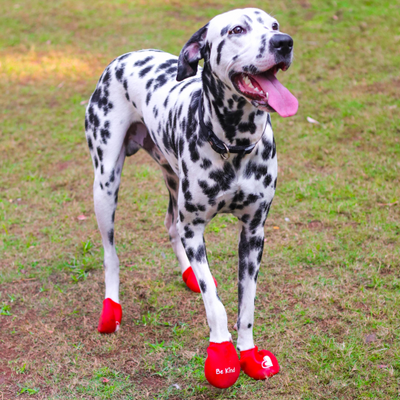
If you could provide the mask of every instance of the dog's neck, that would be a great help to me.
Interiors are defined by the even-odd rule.
[[[256,142],[261,138],[267,122],[268,117],[268,113],[260,110],[255,107],[231,88],[226,85],[216,78],[212,72],[207,62],[205,62],[202,76],[203,86],[204,122],[219,138],[226,143],[238,146],[251,144]]]

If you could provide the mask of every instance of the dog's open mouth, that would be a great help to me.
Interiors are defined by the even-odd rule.
[[[281,117],[289,117],[295,115],[298,109],[298,102],[295,96],[285,87],[280,83],[276,77],[277,72],[281,69],[284,71],[288,68],[285,63],[279,63],[268,70],[262,73],[254,75],[243,73],[235,74],[232,78],[232,80],[237,89],[257,107],[265,108],[269,111],[276,111]]]

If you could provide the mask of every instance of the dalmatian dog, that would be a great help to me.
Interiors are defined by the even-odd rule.
[[[254,306],[257,279],[264,246],[264,226],[275,192],[277,180],[277,157],[270,116],[273,111],[284,117],[295,115],[298,107],[297,99],[276,79],[277,72],[288,70],[293,58],[293,39],[288,35],[280,32],[277,20],[259,9],[249,8],[234,10],[217,16],[195,33],[183,47],[179,57],[157,50],[144,50],[125,54],[111,62],[102,75],[88,105],[85,120],[86,136],[94,167],[94,206],[104,248],[105,294],[98,329],[101,333],[114,333],[121,323],[122,311],[119,301],[119,261],[115,250],[114,220],[124,159],[143,149],[160,165],[169,194],[169,203],[165,224],[186,285],[195,292],[201,292],[210,330],[210,342],[205,367],[205,377],[214,387],[225,388],[234,384],[241,370],[254,379],[266,379],[279,371],[278,361],[270,351],[258,349],[253,340]],[[206,226],[217,213],[231,213],[239,219],[238,313],[237,322],[239,359],[228,328],[227,314],[217,292],[217,283],[210,271],[203,234]],[[204,62],[203,69],[197,65],[202,58]]]

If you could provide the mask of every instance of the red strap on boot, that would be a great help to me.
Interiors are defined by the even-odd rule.
[[[193,291],[193,292],[200,293],[200,288],[195,275],[193,271],[191,266],[186,269],[182,275],[182,278],[185,283],[189,289]],[[218,286],[217,283],[216,279],[213,277],[216,286]]]
[[[258,347],[256,346],[252,349],[240,352],[240,362],[241,368],[243,372],[252,378],[258,380],[267,379],[265,378],[270,377],[278,373],[280,369],[278,362],[276,358],[270,351],[264,350],[258,351]]]
[[[107,298],[103,300],[103,307],[98,326],[98,331],[101,333],[113,333],[117,331],[121,322],[122,318],[122,310],[121,305],[115,302],[111,298]]]
[[[208,356],[205,362],[205,376],[208,382],[213,386],[219,388],[227,388],[233,385],[238,379],[240,372],[240,363],[235,348],[231,342],[227,342],[217,343],[211,342],[207,350]]]

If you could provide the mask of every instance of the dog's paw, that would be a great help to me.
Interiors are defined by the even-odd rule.
[[[208,356],[205,362],[205,376],[208,382],[213,386],[219,388],[227,388],[233,385],[238,379],[240,372],[240,363],[235,348],[231,342],[215,343],[211,342],[207,350]]]
[[[200,288],[195,275],[193,271],[191,266],[186,269],[182,275],[182,278],[188,288],[194,292],[199,293],[201,293]],[[213,277],[216,286],[218,286],[216,279]]]
[[[106,298],[103,302],[103,307],[98,326],[98,331],[101,333],[113,333],[117,331],[121,322],[122,316],[122,310],[121,305],[115,302],[111,298]]]
[[[240,352],[240,365],[243,372],[252,378],[258,380],[262,380],[272,376],[278,373],[280,369],[278,362],[275,356],[270,352],[266,350],[262,350],[258,351],[257,345],[252,349]]]

